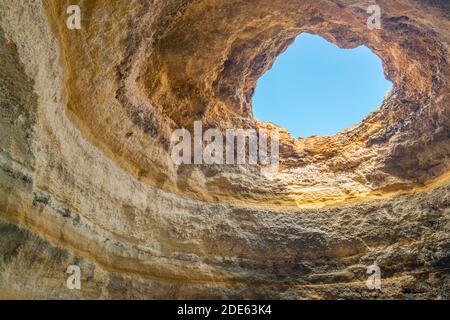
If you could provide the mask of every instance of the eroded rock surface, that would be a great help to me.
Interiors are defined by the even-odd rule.
[[[68,1],[0,1],[0,298],[313,298],[449,298],[450,238],[450,186],[449,182],[450,126],[450,21],[448,1],[382,0],[382,30],[368,30],[366,9],[373,1],[328,0],[267,0],[256,1],[182,0],[78,1],[82,14],[82,30],[69,30],[66,25]],[[204,128],[268,128],[272,125],[257,122],[252,115],[251,99],[257,79],[270,68],[276,58],[302,31],[317,34],[344,48],[367,45],[383,60],[386,76],[396,85],[381,107],[358,125],[332,137],[314,137],[296,140],[281,128],[281,171],[273,177],[262,175],[258,166],[176,165],[170,157],[169,137],[177,127],[192,130],[194,121],[202,121]],[[366,288],[366,267],[375,263],[382,269],[382,291],[371,291]],[[68,290],[66,283],[68,265],[80,265],[82,272],[82,290]]]

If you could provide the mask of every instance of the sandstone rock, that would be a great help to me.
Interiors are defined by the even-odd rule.
[[[200,1],[179,0],[79,1],[82,14],[82,30],[69,30],[66,25],[68,0],[14,1],[0,0],[0,298],[134,299],[139,298],[324,298],[449,298],[450,205],[450,92],[450,6],[448,1],[391,0],[382,2],[382,30],[368,30],[366,9],[373,1],[262,0]],[[177,127],[192,130],[194,121],[202,120],[204,128],[274,128],[253,118],[251,99],[257,79],[270,68],[276,58],[302,31],[317,34],[344,48],[366,45],[382,59],[386,76],[396,85],[380,108],[359,124],[332,137],[315,137],[295,140],[281,129],[281,165],[279,174],[268,178],[256,166],[191,166],[175,164],[169,154],[170,135]],[[375,263],[382,269],[383,290],[371,291],[366,288],[366,267]],[[82,290],[69,290],[66,285],[68,265],[79,265],[82,272]]]

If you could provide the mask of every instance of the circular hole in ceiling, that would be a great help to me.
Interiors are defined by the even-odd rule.
[[[381,60],[369,48],[362,46],[352,49],[342,49],[319,36],[304,33],[297,37],[294,43],[282,54],[278,57],[271,69],[262,76],[258,81],[253,99],[253,112],[256,119],[263,122],[270,122],[287,129],[293,137],[306,137],[314,135],[333,135],[360,122],[371,112],[379,108],[385,95],[392,87],[392,83],[385,78]]]

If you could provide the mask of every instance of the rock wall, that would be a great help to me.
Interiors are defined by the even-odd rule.
[[[368,30],[366,9],[374,1],[326,0],[266,0],[254,1],[184,0],[78,1],[82,14],[82,29],[70,30],[66,27],[67,7],[73,3],[62,0],[0,2],[0,298],[88,299],[197,298],[277,298],[288,299],[379,298],[449,298],[450,214],[450,125],[449,92],[450,6],[448,1],[391,0],[377,1],[382,10],[382,30]],[[202,121],[204,128],[274,128],[253,119],[251,99],[257,79],[270,68],[276,58],[302,31],[317,34],[344,48],[367,45],[383,60],[386,76],[396,85],[381,107],[359,124],[332,137],[315,137],[295,140],[281,128],[281,170],[275,177],[261,174],[261,167],[246,165],[178,165],[170,158],[169,137],[175,128],[192,130],[194,121]],[[367,266],[377,264],[382,270],[382,290],[367,290]],[[69,290],[66,285],[68,265],[81,266],[82,290]]]

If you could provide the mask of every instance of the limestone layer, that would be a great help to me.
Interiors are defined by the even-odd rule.
[[[68,0],[0,1],[0,264],[0,298],[86,299],[199,298],[279,298],[283,299],[384,298],[449,298],[450,242],[450,54],[450,3],[445,0],[380,0],[382,29],[367,29],[367,9],[374,1],[328,0],[169,0],[77,1],[82,13],[81,30],[69,30],[66,25]],[[279,54],[302,32],[317,34],[345,49],[365,44],[382,59],[386,76],[396,85],[378,109],[357,125],[334,136],[294,139],[281,127],[281,171],[273,176],[263,175],[259,166],[241,165],[178,165],[170,158],[170,134],[179,127],[192,131],[194,122],[201,121],[206,128],[276,128],[253,118],[251,99],[257,79],[269,69]],[[382,269],[382,290],[370,291],[366,286],[366,267],[375,264]],[[69,290],[66,285],[68,265],[81,266],[82,290]]]

